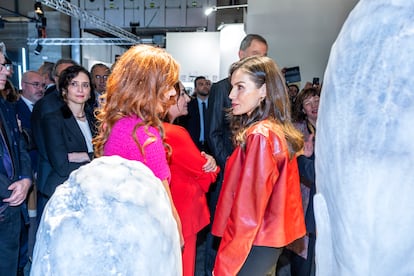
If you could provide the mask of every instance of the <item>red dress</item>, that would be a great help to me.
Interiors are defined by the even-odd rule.
[[[172,151],[169,163],[171,174],[171,179],[170,188],[173,201],[181,220],[185,246],[183,254],[183,275],[194,275],[195,253],[196,237],[198,232],[206,226],[210,220],[210,215],[205,194],[208,192],[210,184],[214,182],[220,169],[218,167],[215,172],[207,173],[202,170],[202,167],[207,161],[201,154],[188,133],[183,127],[164,122],[165,138],[164,142],[171,146]]]
[[[245,148],[238,146],[227,161],[222,188],[216,210],[212,231],[214,235],[222,237],[214,268],[214,275],[218,276],[237,275],[247,258],[252,246],[282,247],[305,235],[306,231],[302,206],[297,163],[296,158],[290,159],[286,142],[282,129],[275,123],[268,121],[263,121],[254,125],[247,131]]]

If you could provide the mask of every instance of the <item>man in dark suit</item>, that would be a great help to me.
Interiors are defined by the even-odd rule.
[[[46,61],[39,67],[38,72],[43,78],[43,82],[45,83],[45,91],[44,95],[46,95],[53,91],[55,87],[55,79],[53,75],[53,70],[55,63]]]
[[[212,188],[209,195],[209,204],[211,216],[211,221],[213,221],[216,206],[221,188],[226,160],[233,150],[233,145],[231,139],[231,132],[229,127],[229,123],[226,119],[226,109],[231,108],[231,102],[229,98],[229,94],[232,87],[228,77],[212,85],[210,90],[209,103],[207,114],[208,129],[207,140],[211,153],[222,170],[217,177],[216,184],[211,186]],[[266,41],[262,36],[255,34],[248,34],[241,42],[238,55],[240,59],[255,55],[267,55],[268,46]],[[216,252],[218,246],[213,244],[213,237],[209,234],[207,238],[206,247],[206,274],[211,275],[214,264]]]
[[[54,90],[35,103],[31,117],[32,131],[32,136],[38,152],[37,183],[38,192],[37,205],[37,214],[38,222],[41,217],[43,210],[48,198],[44,193],[46,178],[52,170],[47,156],[46,147],[44,143],[42,124],[41,121],[45,115],[60,109],[65,104],[59,92],[57,87],[55,86]],[[67,68],[73,65],[78,65],[75,61],[68,59],[61,59],[56,62],[53,70],[53,74],[55,78],[55,83],[58,83],[60,74]]]
[[[100,97],[101,96],[105,93],[107,80],[111,72],[109,67],[102,63],[98,63],[93,65],[90,71],[91,73],[93,85],[95,93],[95,101],[93,104],[94,107],[100,107],[102,104]]]
[[[16,275],[17,273],[19,250],[19,244],[21,225],[21,205],[26,198],[27,193],[31,185],[31,169],[30,158],[25,148],[25,143],[21,136],[16,118],[16,113],[14,108],[0,96],[0,153],[2,162],[0,162],[0,261],[0,275]],[[10,66],[5,63],[5,48],[3,43],[0,43],[0,89],[3,89],[7,78],[10,74]]]
[[[38,72],[34,71],[28,71],[23,74],[21,84],[22,88],[20,97],[16,104],[16,109],[18,117],[21,122],[22,129],[26,130],[30,132],[31,128],[31,116],[33,108],[36,102],[42,98],[44,94],[45,83],[43,82],[43,78]]]
[[[21,86],[22,88],[20,97],[16,104],[16,110],[18,118],[21,123],[21,129],[27,145],[27,150],[30,156],[32,168],[34,173],[34,178],[36,174],[38,156],[33,143],[31,127],[31,114],[35,103],[43,97],[45,84],[44,79],[37,71],[27,71],[22,75]],[[36,218],[37,214],[36,207],[36,197],[35,180],[33,187],[29,191],[27,202],[28,212],[23,212],[24,224],[22,226],[20,255],[19,266],[19,271],[23,271],[24,268],[28,261],[28,257],[31,256],[34,242],[34,239],[37,227]]]
[[[204,152],[209,153],[210,151],[207,144],[206,138],[207,135],[205,127],[206,114],[208,105],[209,87],[208,80],[203,76],[198,76],[194,81],[194,97],[188,104],[188,115],[186,116],[185,127],[188,131],[192,139],[199,149]]]

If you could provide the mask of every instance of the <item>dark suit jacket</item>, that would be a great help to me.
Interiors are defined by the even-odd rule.
[[[188,112],[186,124],[186,128],[195,144],[199,147],[200,127],[200,111],[199,113],[197,98],[193,98],[188,104]]]
[[[44,96],[48,95],[53,92],[57,90],[56,87],[56,86],[57,85],[53,84],[48,87],[47,88],[44,93]]]
[[[53,112],[47,114],[41,119],[44,142],[47,156],[51,169],[47,176],[43,179],[47,180],[40,186],[38,188],[41,193],[49,197],[53,194],[57,186],[66,181],[70,173],[86,163],[79,163],[69,162],[68,157],[68,153],[75,152],[88,152],[87,145],[84,137],[77,123],[75,118],[67,105],[65,104],[59,109]],[[89,125],[93,137],[96,133],[95,126],[95,121],[92,114],[88,112],[86,112]],[[91,153],[90,158],[93,157]]]
[[[202,151],[206,151],[208,153],[210,152],[209,148],[207,147],[206,140],[204,145],[201,144],[199,140],[200,136],[200,111],[198,107],[198,103],[197,98],[193,98],[188,104],[188,114],[189,115],[185,116],[185,120],[184,127],[186,128],[190,135],[192,139],[198,148],[198,149]],[[207,133],[205,129],[205,140],[207,137]],[[206,119],[205,117],[204,120]]]
[[[35,170],[37,169],[37,159],[38,161],[37,151],[35,150],[35,146],[33,141],[31,123],[31,113],[32,113],[26,103],[20,98],[16,103],[16,110],[19,120],[21,121],[22,133],[27,145],[27,150],[29,153],[31,159],[32,165],[32,169]]]
[[[212,85],[209,95],[209,102],[207,112],[207,122],[208,126],[207,131],[208,131],[207,140],[212,153],[218,164],[223,170],[228,156],[230,156],[233,151],[233,145],[231,139],[231,133],[228,122],[226,119],[226,109],[231,107],[231,102],[229,98],[229,94],[231,90],[231,85],[229,79],[227,78]]]
[[[222,169],[217,178],[216,185],[211,185],[209,208],[210,206],[210,212],[213,220],[216,207],[222,184],[225,165],[227,159],[233,151],[233,146],[231,138],[231,133],[228,121],[226,118],[226,109],[231,107],[231,102],[229,98],[229,94],[231,90],[230,80],[226,78],[212,85],[209,95],[209,102],[207,112],[207,142],[211,151],[211,152],[220,168]]]
[[[38,152],[37,176],[37,187],[45,187],[46,179],[52,169],[49,162],[46,150],[45,141],[43,136],[42,125],[42,118],[47,114],[58,110],[65,104],[58,91],[55,88],[55,90],[37,101],[35,105],[31,116],[32,134],[33,140]]]
[[[0,179],[0,197],[5,198],[10,195],[10,191],[7,191],[7,187],[12,183],[20,179],[25,178],[31,178],[31,165],[30,158],[26,150],[25,142],[22,138],[17,124],[15,107],[10,104],[0,97],[0,119],[6,134],[6,138],[10,147],[10,153],[12,161],[13,167],[13,174],[12,178],[8,178],[7,175],[3,175]],[[3,149],[4,148],[0,147],[0,157],[3,158]]]
[[[16,111],[21,122],[22,128],[31,129],[31,112],[29,108],[22,98],[18,98],[20,99],[16,102]]]

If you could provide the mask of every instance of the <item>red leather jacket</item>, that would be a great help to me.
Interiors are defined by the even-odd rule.
[[[252,245],[274,247],[282,247],[303,236],[306,232],[302,205],[298,170],[296,158],[290,159],[286,142],[282,129],[275,123],[265,120],[254,125],[247,131],[245,148],[238,146],[228,160],[226,165],[223,184],[216,211],[212,230],[213,234],[222,237],[214,268],[214,275],[218,276],[225,275],[236,275],[244,263],[251,249]]]

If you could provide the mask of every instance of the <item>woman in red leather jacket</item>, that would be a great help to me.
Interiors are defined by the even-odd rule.
[[[290,108],[289,99],[282,74],[273,60],[267,57],[252,56],[235,63],[230,70],[232,89],[229,96],[232,104],[229,116],[236,148],[228,160],[225,168],[223,185],[217,206],[212,234],[222,237],[215,264],[214,276],[229,275],[265,275],[276,264],[283,247],[306,234],[302,204],[296,155],[303,147],[302,135],[293,126],[290,120]]]

